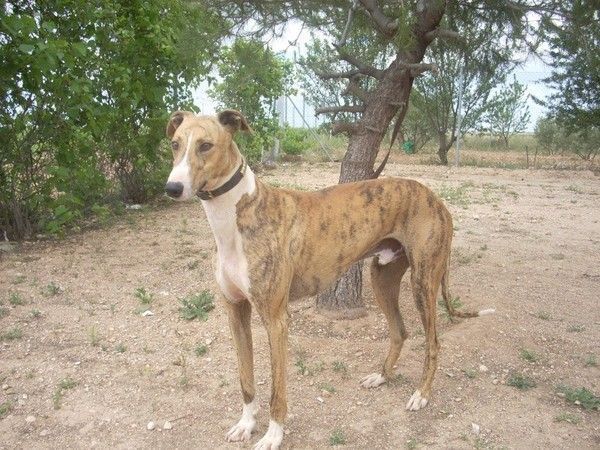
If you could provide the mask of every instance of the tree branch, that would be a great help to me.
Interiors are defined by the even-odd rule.
[[[367,11],[369,15],[373,21],[378,31],[386,37],[389,38],[393,37],[396,33],[399,26],[398,22],[391,19],[384,14],[379,7],[376,0],[360,0],[360,2]]]
[[[434,73],[438,73],[438,68],[436,64],[418,63],[407,63],[399,62],[397,67],[404,69],[409,70],[411,77],[415,77],[427,71],[431,71]]]
[[[342,95],[352,95],[356,97],[360,100],[366,103],[368,99],[368,92],[361,88],[358,82],[358,77],[353,77],[349,79],[348,84],[346,88],[342,93]]]
[[[345,45],[348,33],[349,33],[350,27],[351,24],[353,19],[354,13],[358,5],[358,0],[354,0],[352,6],[349,11],[346,24],[341,37],[337,45],[341,47]]]
[[[354,70],[343,72],[328,72],[324,71],[314,70],[315,74],[319,77],[323,79],[346,78],[350,78],[355,77],[355,76],[360,74],[360,70]]]
[[[365,108],[364,106],[356,105],[343,105],[339,106],[325,107],[318,108],[314,111],[316,115],[320,114],[335,113],[345,112],[354,113],[360,113],[364,112]]]
[[[424,39],[430,44],[434,39],[438,38],[460,39],[461,37],[459,33],[455,31],[441,28],[437,28],[425,34]]]
[[[379,79],[383,78],[384,71],[376,68],[370,65],[364,63],[357,59],[355,56],[351,55],[340,47],[335,45],[341,60],[345,61],[352,65],[356,67],[360,73],[374,78]]]
[[[356,123],[344,122],[334,122],[331,126],[331,134],[336,135],[342,133],[352,134],[356,133],[360,126]]]

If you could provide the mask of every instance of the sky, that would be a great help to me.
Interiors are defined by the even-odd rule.
[[[523,65],[517,68],[513,73],[518,82],[526,86],[526,91],[529,96],[527,102],[530,110],[531,118],[526,131],[533,131],[537,120],[545,115],[545,108],[532,100],[530,95],[543,100],[552,92],[541,80],[549,76],[552,69],[537,57],[529,56]],[[277,38],[270,41],[270,46],[273,51],[280,54],[285,54],[291,61],[294,57],[294,52],[302,54],[304,48],[311,38],[310,31],[302,29],[299,23],[292,23],[286,29],[281,38]],[[204,82],[193,94],[194,104],[200,108],[203,113],[211,114],[215,112],[216,104],[208,95],[208,86]],[[292,101],[301,110],[305,109],[305,119],[312,127],[324,121],[326,117],[314,117],[314,107],[307,104],[302,107],[303,99],[301,94],[292,97]],[[301,127],[303,122],[300,116],[288,100],[287,105],[287,120],[289,125]],[[296,45],[290,45],[290,41],[295,41]],[[508,80],[513,79],[510,74]]]

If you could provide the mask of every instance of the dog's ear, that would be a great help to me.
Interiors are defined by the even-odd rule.
[[[170,138],[172,138],[176,130],[181,124],[186,116],[194,115],[193,113],[188,111],[176,111],[171,114],[166,130],[166,135]]]
[[[252,131],[247,121],[243,115],[239,111],[233,110],[224,110],[217,115],[218,119],[221,124],[233,135],[238,131]]]

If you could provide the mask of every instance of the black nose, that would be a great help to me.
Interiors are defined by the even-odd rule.
[[[180,197],[183,191],[184,187],[182,183],[180,182],[167,182],[165,188],[166,194],[173,198],[176,198]]]

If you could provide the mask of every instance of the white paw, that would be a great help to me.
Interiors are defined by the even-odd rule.
[[[361,387],[362,386],[366,388],[373,388],[377,387],[386,382],[386,380],[381,374],[377,373],[373,373],[369,375],[360,380]]]
[[[226,436],[226,441],[231,442],[246,441],[250,439],[252,433],[256,425],[255,415],[258,409],[258,408],[254,401],[243,406],[242,416],[238,423],[230,429]]]
[[[409,400],[406,405],[406,409],[408,410],[415,411],[420,409],[426,406],[428,402],[427,398],[422,397],[421,392],[420,390],[416,390]]]
[[[270,420],[268,429],[265,435],[258,442],[254,447],[254,450],[276,450],[280,447],[283,437],[283,430],[282,426],[273,420]]]

